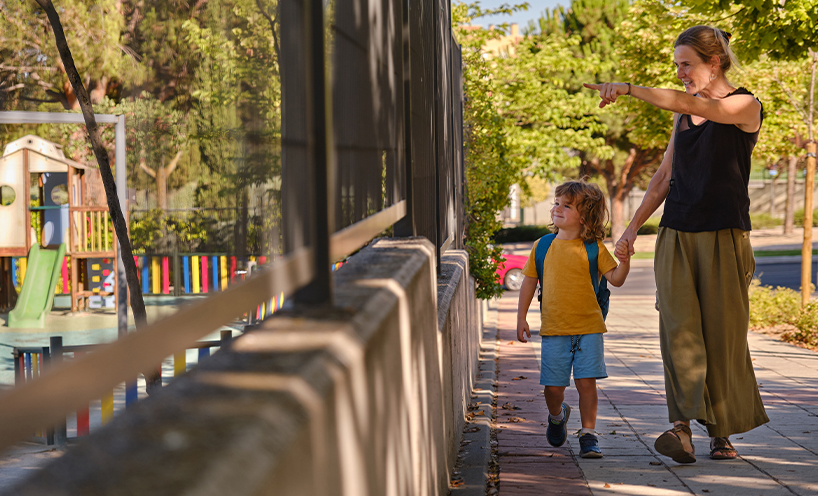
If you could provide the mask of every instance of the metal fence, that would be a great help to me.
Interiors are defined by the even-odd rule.
[[[0,448],[20,438],[22,434],[57,422],[67,413],[161,362],[249,309],[284,294],[297,304],[332,304],[331,266],[390,228],[395,236],[426,236],[439,250],[463,247],[464,188],[461,65],[460,49],[452,34],[450,4],[442,0],[337,0],[326,6],[322,0],[283,0],[276,5],[276,39],[280,41],[280,67],[270,69],[281,77],[280,156],[269,167],[280,167],[280,180],[267,181],[280,192],[275,209],[281,222],[273,222],[263,235],[271,240],[268,266],[243,282],[183,308],[167,318],[122,338],[35,380],[6,392],[0,399]],[[248,195],[238,188],[234,193],[245,217],[240,223],[247,228]],[[241,135],[226,133],[220,140]]]

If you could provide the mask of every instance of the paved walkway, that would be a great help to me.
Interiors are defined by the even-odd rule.
[[[569,440],[563,448],[550,448],[545,438],[546,406],[538,381],[538,346],[517,342],[515,333],[517,293],[508,292],[499,302],[498,314],[499,365],[497,411],[501,495],[588,495],[619,494],[636,495],[739,494],[743,496],[772,495],[818,495],[818,354],[751,332],[748,338],[764,402],[771,422],[752,431],[732,438],[741,458],[731,461],[713,461],[708,458],[709,440],[705,430],[697,424],[692,425],[699,461],[692,465],[680,465],[654,452],[653,439],[668,428],[658,331],[658,314],[655,310],[653,298],[613,296],[608,320],[609,332],[606,336],[606,361],[609,378],[599,382],[599,415],[597,428],[605,458],[589,460],[579,458],[576,434],[580,427],[578,398],[573,385],[567,390],[566,401],[574,408],[569,423]],[[535,309],[528,314],[532,328],[539,328],[539,313]]]

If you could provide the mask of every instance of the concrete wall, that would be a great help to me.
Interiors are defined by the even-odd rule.
[[[464,251],[450,250],[441,257],[441,272],[438,282],[438,327],[443,348],[443,381],[446,386],[443,396],[451,398],[451,404],[447,405],[445,417],[447,421],[446,431],[447,465],[451,468],[456,457],[465,422],[465,416],[479,365],[480,341],[482,330],[482,307],[475,298],[474,280],[469,276],[468,265],[468,254]]]
[[[436,280],[433,246],[425,239],[381,240],[360,252],[335,273],[336,308],[286,311],[275,315],[151,397],[136,405],[8,493],[26,495],[257,495],[268,494],[373,496],[446,494],[477,360],[480,318],[463,251],[444,255],[440,281]]]

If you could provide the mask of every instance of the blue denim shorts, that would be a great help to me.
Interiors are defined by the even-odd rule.
[[[594,378],[602,379],[607,377],[604,356],[604,341],[602,332],[594,334],[551,336],[542,336],[540,378],[540,385],[561,387],[569,385],[572,368],[574,379]]]

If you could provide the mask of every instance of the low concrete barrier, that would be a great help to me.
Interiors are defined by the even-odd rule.
[[[479,354],[480,318],[472,284],[469,280],[465,253],[455,252],[445,255],[439,284],[435,273],[433,246],[425,239],[380,240],[355,256],[335,276],[335,308],[300,309],[278,313],[169,385],[68,450],[66,454],[7,493],[26,495],[180,495],[257,495],[268,494],[376,496],[385,495],[445,495]]]

